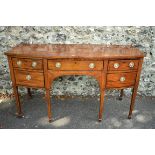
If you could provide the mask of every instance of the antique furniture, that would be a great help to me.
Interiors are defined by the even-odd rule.
[[[18,86],[24,86],[28,88],[28,94],[31,95],[30,88],[45,88],[48,112],[49,123],[52,119],[51,109],[50,88],[53,80],[60,76],[69,75],[86,75],[95,77],[98,80],[100,89],[100,96],[99,121],[102,121],[102,116],[104,104],[104,97],[106,89],[121,89],[120,99],[122,96],[124,88],[133,88],[129,113],[128,118],[131,118],[139,82],[141,69],[144,56],[142,52],[135,48],[128,46],[110,46],[108,47],[104,45],[76,44],[67,45],[63,44],[43,45],[34,44],[32,45],[28,45],[20,44],[11,50],[5,53],[7,55],[10,69],[10,73],[12,81],[12,84],[16,100],[17,116],[21,116],[23,115],[20,101],[18,91]]]

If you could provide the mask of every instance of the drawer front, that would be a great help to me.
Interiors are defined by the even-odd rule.
[[[77,61],[63,60],[57,61],[59,60],[55,61],[57,60],[48,60],[48,69],[55,70],[102,70],[103,68],[103,62],[101,61]]]
[[[111,73],[107,74],[107,82],[106,87],[109,88],[118,88],[122,87],[133,86],[135,82],[136,76],[137,73],[135,72],[131,72],[129,73]]]
[[[42,72],[25,71],[18,70],[14,70],[15,75],[16,83],[17,84],[25,86],[40,87],[44,87],[44,77]]]
[[[15,68],[28,69],[33,69],[42,70],[43,68],[42,60],[40,59],[31,59],[17,58],[12,58],[13,63],[13,67]]]
[[[138,66],[138,60],[115,60],[113,61],[109,61],[108,68],[109,71],[118,71],[133,70],[137,70]]]

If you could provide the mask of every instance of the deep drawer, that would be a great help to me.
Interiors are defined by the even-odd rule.
[[[131,73],[111,73],[107,74],[107,82],[106,87],[109,88],[115,88],[126,87],[133,86],[135,84],[136,74],[138,73],[134,72],[129,72]]]
[[[25,86],[38,87],[44,87],[44,77],[42,72],[25,71],[18,70],[15,69],[14,72],[15,74],[16,84]]]

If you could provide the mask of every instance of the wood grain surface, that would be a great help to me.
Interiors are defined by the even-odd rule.
[[[130,108],[129,115],[128,115],[130,119],[134,107],[137,90],[140,76],[140,72],[142,67],[143,58],[145,54],[138,49],[134,48],[130,46],[126,46],[112,45],[113,46],[83,44],[73,44],[67,45],[63,44],[43,45],[35,44],[31,45],[21,44],[14,48],[9,51],[5,53],[8,57],[11,79],[13,83],[13,88],[16,100],[17,113],[20,117],[22,114],[22,110],[19,98],[18,86],[24,86],[28,88],[29,95],[31,95],[30,89],[31,87],[38,88],[45,88],[47,105],[48,118],[51,123],[52,119],[52,109],[50,96],[50,92],[51,86],[54,80],[58,77],[68,75],[82,75],[93,76],[98,81],[100,89],[100,106],[98,116],[98,120],[101,121],[104,107],[104,98],[106,89],[121,89],[121,97],[122,99],[123,89],[126,88],[132,87],[133,91]],[[133,68],[128,64],[134,63]],[[118,68],[113,67],[116,64],[118,64]],[[33,65],[35,61],[35,66]]]
[[[129,87],[134,85],[135,83],[136,76],[136,72],[132,72],[130,73],[113,73],[107,74],[107,82],[106,87],[109,88],[117,88],[124,87],[122,88],[126,87]],[[121,82],[120,80],[123,76],[125,79],[125,81]]]
[[[74,71],[78,70],[76,71],[80,70],[78,71],[82,70],[84,71],[85,70],[103,70],[103,61],[80,61],[64,60],[48,60],[48,69],[55,70],[76,70]],[[60,63],[61,65],[61,67],[59,68],[56,67],[56,63]],[[89,65],[93,63],[94,64],[94,68],[90,68]]]
[[[122,71],[133,70],[137,70],[138,66],[138,62],[140,61],[136,60],[112,60],[114,61],[109,61],[108,70],[111,71]],[[115,63],[119,64],[119,67],[117,68],[114,67],[114,64],[117,64]],[[130,63],[134,63],[134,66],[132,67],[129,66]]]
[[[20,85],[34,87],[44,87],[44,77],[42,72],[34,71],[36,72],[32,71],[23,71],[15,69],[14,72],[17,86],[18,85]],[[26,77],[29,75],[30,75],[31,79],[29,80],[28,81]]]
[[[144,57],[144,53],[139,50],[139,49],[128,46],[113,46],[113,45],[106,47],[108,46],[103,45],[83,44],[68,44],[70,45],[64,44],[51,44],[47,45],[41,44],[30,44],[24,45],[26,44],[20,44],[11,50],[5,53],[7,55],[14,56],[19,57],[17,56],[24,57],[28,57],[30,56],[36,58],[44,58],[42,57],[51,58],[57,58],[55,59],[64,58],[78,58],[83,59],[81,58],[94,59],[109,59],[118,58],[116,59],[131,58],[129,59],[134,58],[132,59],[140,58]]]
[[[32,59],[28,58],[30,59],[16,58],[12,58],[13,66],[13,67],[23,69],[33,69],[37,70],[35,69],[42,70],[43,68],[43,64],[41,59],[34,59],[30,58]],[[34,68],[32,65],[35,61],[36,65]],[[20,66],[16,64],[20,61],[21,63],[21,65]]]

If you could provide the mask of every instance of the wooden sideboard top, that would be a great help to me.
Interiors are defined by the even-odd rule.
[[[109,47],[105,45],[89,44],[21,44],[11,49],[10,51],[4,53],[9,56],[24,57],[46,58],[52,59],[65,58],[76,58],[83,59],[81,58],[94,59],[106,59],[111,58],[111,59],[115,58],[119,59],[126,58],[141,58],[145,56],[145,54],[138,49],[130,46],[110,45]]]

